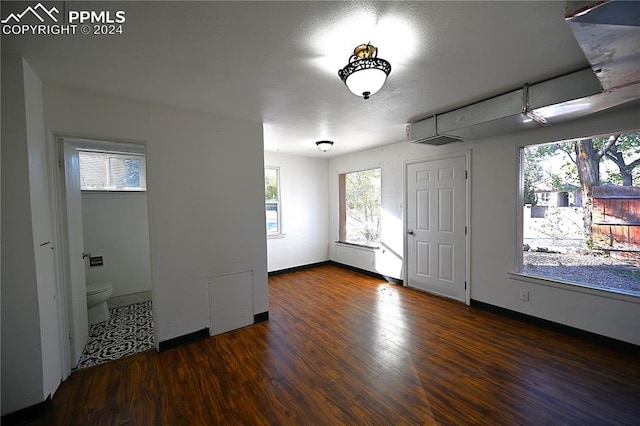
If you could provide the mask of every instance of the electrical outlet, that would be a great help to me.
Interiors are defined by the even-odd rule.
[[[529,300],[529,291],[527,290],[520,290],[520,300],[528,302]]]

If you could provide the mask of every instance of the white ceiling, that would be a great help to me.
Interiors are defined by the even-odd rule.
[[[126,11],[124,34],[107,36],[2,36],[2,49],[22,53],[41,80],[265,123],[265,150],[302,155],[328,157],[404,140],[407,123],[513,90],[523,86],[587,67],[588,63],[564,18],[564,1],[359,2],[270,1],[250,2],[146,2],[98,3],[56,2],[61,9]],[[355,46],[368,42],[379,48],[379,56],[391,62],[392,71],[383,89],[366,101],[351,94],[338,77],[337,70],[345,65]],[[321,153],[313,143],[321,138],[336,141],[332,151]],[[25,3],[15,6],[2,1],[2,18],[12,6],[23,10]]]

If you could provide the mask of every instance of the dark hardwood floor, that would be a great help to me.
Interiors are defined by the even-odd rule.
[[[39,424],[66,425],[256,425],[281,424],[328,425],[350,424],[539,425],[640,425],[640,352],[606,347],[382,281],[331,265],[270,277],[270,320],[161,353],[150,351],[110,363],[74,372],[53,397],[53,411]]]

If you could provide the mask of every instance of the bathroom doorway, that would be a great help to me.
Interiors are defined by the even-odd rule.
[[[70,371],[103,363],[146,350],[154,347],[148,208],[146,186],[146,158],[144,144],[112,142],[100,140],[64,137],[56,139],[60,158],[63,199],[60,203],[63,211],[60,216],[65,225],[68,257],[65,267],[68,277],[66,289],[66,320],[70,334],[68,355]]]

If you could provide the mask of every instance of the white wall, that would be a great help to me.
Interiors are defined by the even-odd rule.
[[[328,160],[315,158],[302,157],[270,152],[265,152],[265,166],[280,167],[280,186],[283,236],[270,237],[267,241],[268,251],[268,268],[269,272],[325,261],[329,259],[328,181]]]
[[[416,145],[404,142],[330,160],[330,237],[333,242],[338,238],[338,174],[380,166],[382,170],[383,244],[390,249],[386,254],[365,251],[332,243],[331,259],[336,261],[398,278],[403,278],[401,269],[403,229],[402,222],[403,189],[402,184],[403,165],[406,160],[423,158],[438,154],[471,150],[471,222],[470,226],[471,256],[471,299],[640,345],[640,302],[638,298],[613,296],[605,292],[560,285],[556,286],[513,278],[510,274],[516,271],[518,247],[517,239],[518,153],[519,146],[638,128],[640,115],[636,110],[629,109],[622,112],[599,114],[572,123],[510,135],[436,147]],[[530,301],[522,303],[519,299],[520,288],[530,291]]]
[[[253,270],[254,288],[254,313],[268,312],[267,271],[265,227],[262,123],[223,118],[208,114],[52,85],[45,85],[45,124],[48,131],[61,135],[117,141],[139,141],[145,143],[146,150],[154,311],[156,343],[209,327],[208,284],[210,277]]]
[[[518,186],[518,150],[519,146],[594,135],[638,128],[640,115],[637,110],[629,109],[625,111],[599,114],[575,122],[497,138],[473,141],[472,166],[471,257],[471,298],[476,300],[635,344],[640,344],[640,299],[632,297],[614,297],[608,292],[585,290],[572,286],[553,286],[511,279],[508,273],[516,270],[518,248],[517,239],[518,218],[516,214]],[[519,301],[519,292],[522,288],[530,291],[530,302]]]
[[[103,256],[104,266],[91,267],[88,259],[86,263],[87,284],[110,282],[113,287],[113,297],[151,290],[151,271],[149,241],[149,225],[146,192],[82,192],[82,208],[84,239],[84,250],[94,256]]]
[[[52,245],[52,233],[47,181],[45,176],[46,152],[42,106],[42,85],[27,63],[20,58],[3,52],[2,57],[2,161],[2,230],[2,319],[2,415],[6,414],[41,402],[56,390],[61,380],[60,336],[58,325],[55,279]]]
[[[1,193],[3,206],[2,219],[2,311],[2,402],[2,415],[42,401],[42,391],[43,380],[41,364],[39,314],[32,227],[31,226],[28,153],[26,130],[24,80],[21,59],[2,54],[2,189]]]

